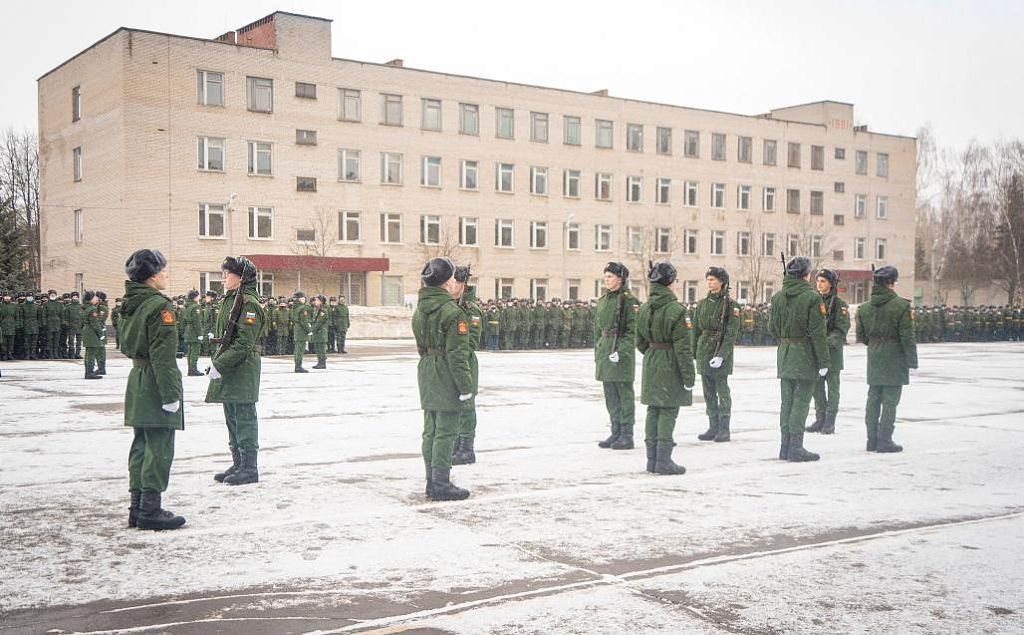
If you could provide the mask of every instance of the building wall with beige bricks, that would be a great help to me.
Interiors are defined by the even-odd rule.
[[[171,293],[215,283],[225,254],[307,256],[345,268],[359,259],[387,258],[389,271],[324,273],[321,267],[292,272],[263,259],[268,291],[281,296],[297,289],[334,294],[345,289],[367,304],[396,303],[415,293],[423,260],[442,253],[472,264],[481,298],[509,290],[514,296],[592,297],[606,261],[623,260],[641,281],[646,259],[671,259],[694,294],[703,294],[703,271],[712,263],[729,269],[736,289],[756,301],[779,286],[779,251],[810,253],[821,267],[867,271],[871,262],[896,264],[912,286],[916,142],[911,138],[873,133],[854,126],[853,105],[826,101],[747,116],[404,68],[400,62],[377,64],[332,58],[329,21],[279,12],[216,41],[122,29],[39,79],[44,288],[71,288],[80,274],[85,288],[119,288],[123,261],[134,248],[160,248],[170,257]],[[385,183],[385,156],[401,155],[399,184]],[[74,86],[82,87],[82,117],[73,123],[69,103]],[[477,162],[477,188],[465,187],[463,162]],[[502,165],[512,165],[512,193],[498,191]],[[249,78],[272,79],[272,112],[253,112],[265,105],[266,85]],[[347,179],[340,163],[358,151],[358,173]],[[73,179],[72,148],[82,147],[82,179]],[[477,107],[477,131],[468,130],[464,103]],[[390,110],[401,123],[386,122],[386,94],[402,97]],[[511,221],[513,246],[496,245],[500,231]],[[533,193],[536,168],[547,170],[544,191]],[[202,105],[203,93],[216,97],[218,78],[224,94],[218,105]],[[76,241],[73,210],[82,209],[83,231]],[[511,110],[512,138],[503,138],[507,123],[499,109]],[[600,174],[611,180],[607,197],[598,197]],[[299,177],[316,179],[314,191],[299,191]],[[775,165],[766,165],[766,142],[775,142]],[[478,244],[470,244],[464,225],[474,220]],[[765,209],[766,188],[774,188],[774,209]],[[388,220],[400,219],[400,236],[389,234]],[[602,147],[605,123],[611,122],[610,147]],[[627,200],[633,182],[639,184],[639,201]],[[774,247],[765,253],[765,234],[774,237]],[[342,276],[364,288],[342,287]]]

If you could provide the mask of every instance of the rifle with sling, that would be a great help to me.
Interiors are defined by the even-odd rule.
[[[711,358],[719,357],[720,350],[724,343],[725,333],[730,315],[729,308],[729,291],[730,285],[726,284],[723,290],[723,303],[718,323],[719,329],[715,339],[715,347]]]
[[[617,348],[618,340],[625,327],[624,328],[623,320],[625,316],[624,309],[624,295],[625,291],[624,286],[619,288],[619,294],[615,322],[615,329],[612,344],[610,356],[617,353]],[[612,363],[618,363],[617,360]]]
[[[229,349],[237,335],[238,322],[244,303],[244,293],[241,284],[236,293],[223,334],[218,338],[211,340],[219,346],[211,359],[218,357]]]

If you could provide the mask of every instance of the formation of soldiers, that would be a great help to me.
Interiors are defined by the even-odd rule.
[[[548,301],[525,298],[488,300],[483,306],[483,332],[480,347],[487,350],[567,349],[574,348],[588,348],[593,346],[593,311],[597,301],[567,300],[553,299]]]
[[[948,306],[944,305],[930,306],[926,305],[915,308],[916,322],[915,335],[918,343],[995,341],[1024,341],[1024,307],[1002,306]]]
[[[107,320],[111,313],[105,292],[88,292],[84,303],[77,292],[59,294],[52,289],[46,293],[7,292],[0,293],[0,361],[23,360],[83,359],[83,336],[89,338],[94,337],[105,342]],[[105,358],[100,370],[105,373]]]

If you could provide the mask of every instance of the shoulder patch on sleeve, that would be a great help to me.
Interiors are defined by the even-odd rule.
[[[175,322],[175,318],[174,314],[171,310],[165,309],[161,311],[161,320],[164,325],[173,325]]]
[[[246,312],[244,318],[245,324],[250,325],[254,324],[256,321],[256,312]]]
[[[827,310],[824,304],[823,303],[819,303],[819,310],[822,316],[827,315]]]
[[[464,320],[459,320],[457,326],[458,334],[463,335],[468,334],[468,323]]]
[[[472,325],[475,327],[479,326],[481,322],[481,317],[478,315],[472,315],[471,318]]]

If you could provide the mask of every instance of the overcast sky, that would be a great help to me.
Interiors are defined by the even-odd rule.
[[[1024,136],[1024,2],[1017,0],[836,0],[692,1],[627,0],[622,2],[547,0],[328,1],[252,0],[149,2],[106,0],[83,2],[36,0],[9,12],[0,47],[5,72],[0,73],[0,127],[36,128],[36,78],[121,26],[199,37],[214,37],[280,9],[333,19],[333,55],[376,63],[403,57],[405,66],[583,91],[608,88],[611,95],[754,115],[778,107],[825,99],[854,102],[857,122],[880,132],[910,135],[929,122],[941,146],[962,146],[972,139],[983,141]]]

